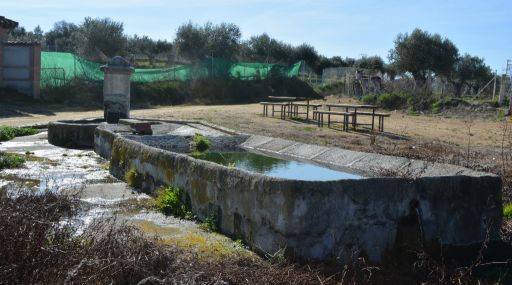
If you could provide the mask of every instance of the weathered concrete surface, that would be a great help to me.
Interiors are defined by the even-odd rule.
[[[53,145],[71,148],[90,148],[94,147],[94,131],[101,122],[103,120],[93,119],[88,120],[64,121],[49,122],[48,126],[48,141]]]
[[[444,245],[463,245],[484,241],[488,229],[492,239],[498,238],[502,217],[500,177],[488,174],[475,172],[460,167],[438,164],[433,164],[399,158],[301,144],[289,141],[258,136],[249,137],[241,146],[245,148],[306,160],[310,160],[336,168],[353,170],[374,177],[360,180],[345,180],[320,182],[279,179],[194,159],[187,155],[155,148],[113,132],[105,124],[96,129],[96,151],[105,157],[110,157],[110,172],[117,177],[123,177],[126,171],[133,168],[143,177],[142,185],[149,191],[161,184],[178,186],[186,192],[186,202],[190,204],[194,213],[201,219],[213,214],[217,216],[222,232],[244,240],[256,249],[266,252],[274,252],[285,247],[288,253],[297,257],[310,259],[347,258],[355,251],[359,251],[373,261],[380,261],[387,250],[407,240],[421,240],[427,242],[439,242]],[[381,170],[399,170],[417,174],[415,179],[392,177],[378,177]]]

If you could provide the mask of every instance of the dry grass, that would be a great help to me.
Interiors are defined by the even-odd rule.
[[[0,284],[188,284],[418,284],[423,281],[427,284],[481,284],[473,274],[471,265],[453,266],[444,264],[442,258],[435,258],[422,251],[404,256],[389,255],[385,263],[379,267],[368,264],[364,258],[354,254],[352,260],[346,264],[334,263],[314,264],[294,263],[278,258],[272,258],[267,261],[257,256],[237,255],[206,257],[198,249],[164,245],[143,235],[137,228],[117,222],[113,219],[101,219],[96,221],[81,234],[77,234],[73,221],[82,207],[76,196],[65,195],[48,192],[38,195],[22,190],[8,197],[4,194],[0,200],[0,278]]]
[[[48,192],[38,195],[21,190],[12,197],[3,196],[0,200],[0,266],[0,284],[59,284],[63,283],[92,284],[131,284],[149,275],[168,275],[174,257],[156,246],[133,227],[123,225],[119,226],[112,220],[98,220],[82,234],[77,236],[73,222],[80,208],[80,202],[76,197]]]

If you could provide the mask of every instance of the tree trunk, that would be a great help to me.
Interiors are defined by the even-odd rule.
[[[458,98],[461,96],[462,92],[462,88],[464,84],[462,83],[454,83],[455,91],[454,89],[455,93],[454,91],[454,96]]]

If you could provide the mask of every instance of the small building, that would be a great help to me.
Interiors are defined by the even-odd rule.
[[[9,32],[18,26],[18,22],[8,19],[0,15],[0,87],[5,88],[14,88],[19,92],[31,96],[35,98],[39,98],[40,92],[41,53],[41,47],[40,43],[34,42],[8,42],[8,36]]]

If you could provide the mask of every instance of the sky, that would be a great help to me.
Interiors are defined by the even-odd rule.
[[[224,22],[234,23],[241,28],[243,40],[255,35],[266,33],[275,38],[295,45],[306,43],[313,45],[319,53],[328,56],[354,57],[378,55],[387,61],[389,50],[393,48],[396,36],[400,33],[410,33],[416,27],[448,38],[454,42],[459,49],[460,54],[466,53],[484,58],[489,66],[500,73],[504,71],[507,59],[512,59],[512,0],[506,0],[429,0],[386,0],[318,0],[314,1],[296,0],[183,0],[179,1],[151,0],[88,0],[84,1],[70,0],[22,0],[12,1],[2,0],[0,14],[16,21],[29,30],[33,30],[38,24],[46,32],[52,28],[55,22],[63,20],[70,22],[79,23],[86,17],[100,18],[107,17],[124,23],[125,33],[143,35],[156,39],[173,40],[177,29],[180,25],[189,21],[200,24],[210,21],[214,24]]]

